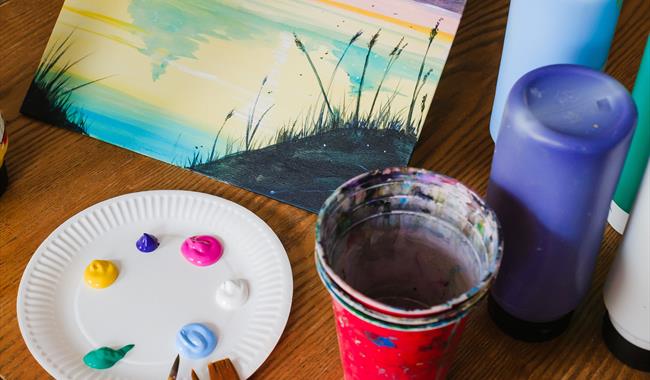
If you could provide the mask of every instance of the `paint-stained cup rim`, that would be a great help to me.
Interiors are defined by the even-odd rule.
[[[328,277],[318,260],[316,260],[316,266],[319,277],[325,286],[333,301],[338,303],[344,308],[356,316],[369,323],[385,328],[403,331],[425,331],[440,328],[464,318],[467,314],[467,310],[455,310],[451,313],[419,318],[405,318],[383,314],[367,307],[355,301],[351,298],[334,283]]]
[[[473,191],[458,181],[450,177],[423,169],[393,167],[362,174],[347,181],[332,193],[327,199],[319,212],[316,227],[316,239],[315,256],[328,278],[339,287],[352,299],[368,308],[387,316],[383,320],[393,317],[406,318],[424,318],[465,311],[478,302],[486,294],[495,278],[499,268],[503,251],[503,245],[501,227],[494,211],[488,207],[484,200]],[[446,187],[448,191],[452,191],[462,199],[477,206],[480,211],[491,224],[490,229],[492,233],[485,242],[487,249],[491,249],[492,256],[483,276],[477,284],[464,293],[440,304],[424,309],[407,310],[391,306],[375,300],[354,289],[339,276],[327,262],[323,245],[322,226],[332,208],[338,207],[352,197],[361,184],[369,182],[373,179],[385,180],[392,183],[396,182],[417,181],[426,185]]]

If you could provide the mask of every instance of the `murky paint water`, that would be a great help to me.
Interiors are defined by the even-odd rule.
[[[367,296],[386,304],[405,309],[422,309],[443,303],[471,289],[479,280],[479,266],[476,252],[465,236],[451,225],[434,217],[414,214],[387,214],[366,220],[353,227],[342,237],[335,250],[343,252],[333,266],[334,270],[350,285]]]

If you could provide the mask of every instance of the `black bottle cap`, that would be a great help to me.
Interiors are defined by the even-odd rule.
[[[603,319],[602,331],[603,339],[610,352],[622,362],[632,368],[650,373],[650,350],[646,350],[633,344],[628,341],[616,330],[611,321],[607,312],[606,312]]]
[[[505,311],[490,295],[488,299],[488,311],[492,319],[499,328],[507,334],[516,339],[528,342],[541,342],[553,339],[566,330],[569,325],[573,311],[556,320],[547,322],[531,322],[523,320],[513,316]]]

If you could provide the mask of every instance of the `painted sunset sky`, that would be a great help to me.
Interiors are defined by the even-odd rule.
[[[294,43],[293,32],[299,35],[322,77],[328,78],[348,41],[358,30],[364,33],[348,53],[334,79],[331,92],[331,103],[339,105],[351,104],[358,87],[368,43],[374,33],[381,28],[380,36],[372,54],[363,89],[365,100],[361,105],[361,110],[367,110],[391,51],[401,38],[408,44],[381,88],[379,104],[395,93],[394,104],[402,108],[408,107],[419,68],[432,26],[441,18],[440,31],[430,51],[426,69],[432,69],[432,73],[423,90],[431,99],[459,22],[460,14],[432,5],[443,0],[273,0],[191,0],[114,0],[107,2],[84,0],[66,0],[48,45],[48,50],[72,32],[72,43],[65,56],[67,62],[85,57],[68,72],[80,80],[102,80],[72,93],[73,104],[89,121],[88,134],[171,163],[183,159],[198,146],[206,147],[226,115],[234,109],[233,116],[221,135],[235,139],[242,134],[262,80],[266,77],[267,81],[259,100],[259,109],[272,108],[263,120],[257,138],[262,144],[273,136],[279,128],[305,116],[321,96],[316,81],[304,56]]]

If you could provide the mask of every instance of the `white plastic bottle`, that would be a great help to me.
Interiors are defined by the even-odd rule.
[[[604,300],[607,311],[603,328],[603,337],[610,351],[618,358],[631,367],[641,370],[650,372],[650,165],[648,165],[626,230],[620,250],[611,268],[604,290]]]

